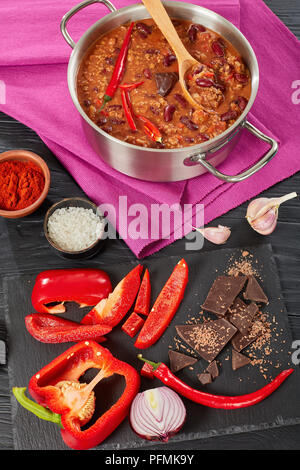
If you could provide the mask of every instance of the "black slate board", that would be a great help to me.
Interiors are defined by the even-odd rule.
[[[266,373],[262,373],[258,366],[249,365],[237,371],[231,370],[231,349],[229,345],[217,358],[220,365],[220,376],[212,384],[202,387],[195,376],[204,370],[208,363],[200,359],[193,370],[185,369],[177,375],[193,386],[216,394],[237,395],[251,392],[264,385],[281,370],[290,366],[290,349],[292,342],[286,311],[281,297],[279,281],[271,245],[245,248],[251,253],[263,287],[269,298],[269,305],[263,309],[272,324],[276,323],[276,329],[270,345],[270,354],[262,359]],[[187,421],[181,432],[172,438],[172,442],[181,442],[226,434],[230,434],[300,423],[300,397],[297,390],[299,379],[299,367],[294,372],[275,394],[267,398],[267,400],[252,407],[239,410],[215,410],[198,405],[184,399],[187,410]],[[24,316],[32,311],[30,296],[36,273],[27,273],[18,277],[5,276],[4,280],[5,312],[8,332],[9,368],[10,386],[26,386],[30,377],[42,367],[68,348],[71,344],[50,345],[39,343],[28,334],[24,325]],[[189,281],[185,297],[175,317],[161,339],[154,346],[142,352],[144,356],[154,361],[162,361],[168,363],[168,351],[170,346],[175,349],[177,342],[175,338],[175,325],[202,318],[198,314],[206,295],[216,276],[224,272],[233,262],[241,257],[242,249],[219,249],[212,252],[197,252],[185,256],[189,269]],[[12,397],[14,443],[15,449],[41,449],[46,450],[67,449],[60,437],[59,429],[55,425],[40,420],[19,406]],[[167,445],[145,441],[136,436],[131,429],[126,419],[117,430],[98,448],[107,450],[111,449],[156,448],[162,445],[167,449]],[[139,351],[133,347],[134,339],[129,338],[118,326],[109,336],[105,344],[116,357],[133,364],[139,371],[142,365],[136,356]],[[152,299],[156,297],[180,257],[174,256],[168,258],[150,259],[142,264],[149,268],[153,290]],[[115,376],[101,384],[98,400],[101,404],[102,410],[109,406],[122,392],[123,383]],[[133,263],[109,265],[107,269],[114,285],[133,267]],[[88,309],[80,310],[70,303],[67,317],[79,321]],[[142,378],[142,389],[152,388],[163,385],[157,379],[153,381]]]

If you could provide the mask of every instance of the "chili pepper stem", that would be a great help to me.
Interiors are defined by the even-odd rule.
[[[137,355],[138,359],[139,359],[144,362],[150,364],[153,368],[154,372],[161,364],[161,362],[156,363],[152,361],[146,359],[142,357],[142,354],[139,354]]]
[[[41,419],[55,423],[62,427],[61,421],[61,417],[59,414],[55,413],[48,409],[38,404],[30,399],[25,395],[26,387],[13,387],[12,390],[15,397],[20,404],[22,406],[26,409],[34,414]]]

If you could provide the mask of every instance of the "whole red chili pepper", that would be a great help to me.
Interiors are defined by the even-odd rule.
[[[137,115],[137,117],[143,124],[143,128],[146,135],[152,140],[156,142],[162,143],[162,136],[159,130],[155,125],[154,123],[144,116],[140,115]]]
[[[61,427],[61,434],[64,441],[71,448],[81,450],[97,446],[117,428],[127,415],[132,401],[139,390],[140,380],[138,373],[132,366],[116,358],[105,348],[93,341],[83,341],[71,347],[43,368],[30,379],[28,387],[30,393],[37,403],[27,398],[24,393],[26,388],[13,387],[13,393],[23,407],[32,412],[42,419],[54,422]],[[125,380],[125,388],[120,398],[106,411],[94,420],[90,426],[85,426],[93,416],[95,409],[95,398],[93,390],[98,383],[104,378],[112,376],[114,374],[122,375]],[[98,373],[87,385],[79,381],[80,377],[90,368],[100,369]]]
[[[25,325],[28,332],[37,340],[44,343],[53,343],[76,342],[91,339],[101,342],[106,339],[102,336],[112,331],[112,326],[98,324],[94,325],[83,325],[57,316],[52,314],[42,313],[35,313],[25,316]]]
[[[125,115],[126,118],[130,128],[134,131],[138,130],[137,129],[133,116],[132,112],[132,108],[131,106],[129,92],[125,90],[122,89],[121,94],[122,102]]]
[[[127,56],[132,32],[134,26],[134,22],[132,22],[129,27],[124,40],[114,68],[112,76],[103,98],[103,103],[101,108],[102,110],[106,103],[110,101],[113,97],[122,79],[124,73]]]
[[[111,281],[107,273],[99,269],[85,268],[73,269],[59,269],[47,270],[40,273],[36,278],[31,297],[32,303],[35,310],[40,313],[51,313],[55,314],[64,313],[66,309],[63,302],[73,301],[79,303],[80,307],[89,306],[93,306],[99,303],[102,299],[107,298],[112,289]],[[55,305],[48,305],[55,302]]]
[[[143,81],[139,81],[141,82],[129,83],[124,83],[120,85],[119,86],[119,87],[121,90],[130,91],[140,86],[145,82]]]
[[[254,392],[248,394],[236,396],[225,396],[210,394],[194,389],[174,375],[164,363],[156,363],[143,358],[142,355],[138,355],[139,359],[152,366],[153,375],[160,380],[167,386],[171,388],[178,393],[194,402],[213,408],[224,409],[237,409],[251,406],[260,402],[274,392],[295,369],[288,369],[281,372],[275,379],[265,386]]]

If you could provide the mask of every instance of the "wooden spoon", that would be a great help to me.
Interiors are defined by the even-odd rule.
[[[196,65],[201,65],[196,59],[191,56],[184,46],[169,16],[160,0],[142,0],[146,8],[172,48],[177,58],[179,71],[179,80],[185,97],[189,102],[192,105],[197,108],[202,108],[192,97],[186,88],[185,77],[187,70]]]

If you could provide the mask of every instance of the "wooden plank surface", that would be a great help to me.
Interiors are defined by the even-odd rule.
[[[66,196],[83,195],[82,191],[34,132],[7,116],[0,114],[0,152],[14,148],[25,148],[42,155],[49,165],[52,176],[52,185],[45,205],[32,216],[14,221],[0,219],[0,258],[1,274],[14,273],[29,270],[38,267],[42,252],[49,249],[42,231],[42,222],[46,206]],[[280,220],[275,231],[268,239],[274,250],[284,298],[294,339],[300,339],[300,291],[299,287],[300,271],[300,246],[299,242],[300,230],[300,213],[298,200],[290,200],[280,208]],[[183,443],[180,448],[184,450],[193,448],[210,449],[300,449],[300,425],[277,428],[262,431],[204,439],[198,444]],[[232,235],[226,246],[231,247],[262,243],[261,237],[254,232],[250,232],[245,219],[246,203],[214,221],[232,227]],[[0,449],[13,449],[11,414],[15,411],[11,408],[7,368],[0,365]],[[300,38],[300,0],[265,0],[268,5],[296,36]],[[121,240],[107,241],[105,249],[97,261],[100,268],[112,262],[125,262],[136,258]],[[274,197],[293,191],[300,191],[300,173],[299,173],[267,190],[264,195],[268,197]],[[152,257],[184,254],[184,241],[180,240]],[[57,266],[58,260],[55,255],[50,255],[46,266],[41,266],[42,269]],[[4,324],[0,322],[0,340],[5,334]],[[215,249],[212,245],[205,243],[204,250]],[[168,448],[176,450],[176,446],[170,443]],[[67,262],[59,260],[60,264],[68,266]],[[2,286],[0,286],[0,298]]]

